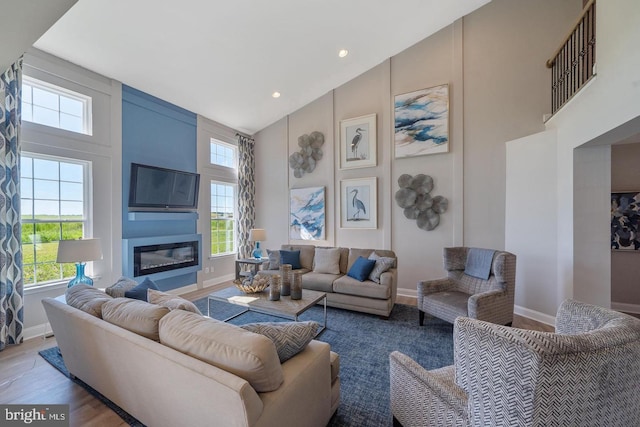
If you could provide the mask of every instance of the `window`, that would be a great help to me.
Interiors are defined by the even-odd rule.
[[[88,135],[92,135],[91,122],[91,98],[87,96],[47,83],[25,76],[22,85],[22,119],[28,121],[48,126]]]
[[[21,209],[23,264],[23,282],[26,287],[73,277],[75,273],[75,266],[71,264],[56,264],[58,241],[62,239],[77,239],[85,236],[88,225],[88,182],[90,163],[77,160],[23,153],[21,157]]]
[[[235,218],[236,194],[235,185],[213,181],[211,181],[211,255],[221,255],[235,253],[236,249],[235,237],[236,233]]]
[[[210,163],[214,165],[224,166],[229,168],[236,169],[236,152],[237,150],[235,146],[220,141],[212,138],[210,144]]]

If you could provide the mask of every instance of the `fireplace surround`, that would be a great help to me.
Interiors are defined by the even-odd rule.
[[[124,274],[137,280],[146,277],[156,280],[192,273],[200,270],[202,265],[201,244],[201,235],[197,234],[177,235],[137,238],[123,239],[123,270]]]

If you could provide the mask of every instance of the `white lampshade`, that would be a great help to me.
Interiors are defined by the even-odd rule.
[[[261,241],[265,241],[266,239],[266,231],[263,229],[251,229],[249,233],[249,241],[254,241],[252,242]]]
[[[100,242],[100,239],[94,239],[66,240],[60,240],[58,248],[57,258],[56,262],[61,263],[70,263],[75,262],[80,263],[102,259],[102,254]]]

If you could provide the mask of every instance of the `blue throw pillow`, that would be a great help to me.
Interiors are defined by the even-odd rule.
[[[290,264],[292,267],[292,269],[301,269],[302,267],[300,261],[300,250],[290,251],[284,250],[280,250],[280,265],[286,264]]]
[[[149,278],[145,278],[143,282],[139,284],[135,287],[125,292],[124,296],[127,298],[138,299],[146,302],[148,301],[147,296],[147,289],[159,290],[156,284]]]
[[[358,280],[362,282],[367,279],[375,266],[376,262],[375,260],[370,260],[363,257],[359,256],[353,264],[349,271],[347,275]]]

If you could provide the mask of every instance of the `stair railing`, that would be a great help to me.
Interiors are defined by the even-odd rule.
[[[545,65],[552,70],[552,91],[551,95],[552,103],[552,115],[556,112],[565,104],[595,75],[596,51],[596,15],[595,0],[591,0],[586,3],[580,16],[560,47],[554,53]]]

